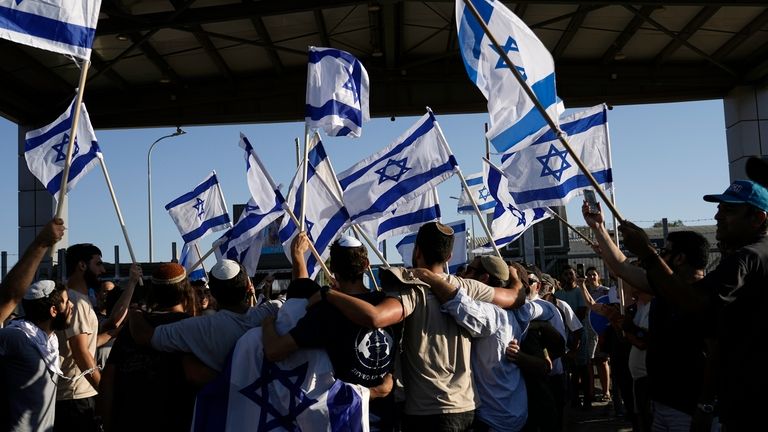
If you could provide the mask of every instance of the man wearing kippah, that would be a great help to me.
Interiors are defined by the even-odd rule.
[[[389,394],[392,387],[392,372],[397,346],[395,332],[391,327],[370,329],[353,323],[337,308],[326,302],[321,301],[307,308],[306,315],[297,322],[296,326],[281,337],[276,333],[273,320],[270,316],[263,324],[263,331],[266,357],[271,361],[279,361],[300,348],[322,348],[326,350],[333,366],[335,378],[348,383],[361,385],[370,388],[369,419],[371,431],[394,431],[394,396]],[[343,235],[330,246],[330,269],[337,283],[335,289],[373,305],[381,303],[387,296],[382,292],[372,291],[363,283],[363,277],[369,267],[367,250],[361,242],[353,237]],[[304,256],[310,244],[306,233],[302,232],[294,238],[291,249],[294,273],[299,278],[309,278]],[[320,292],[327,291],[329,287],[323,287]]]
[[[72,315],[72,307],[66,290],[49,280],[42,280],[31,285],[21,301],[25,314],[23,318],[12,321],[6,328],[0,329],[0,373],[2,385],[0,391],[0,431],[47,431],[52,430],[55,418],[56,386],[61,373],[58,349],[58,340],[53,331],[67,329]]]
[[[764,421],[765,395],[768,372],[763,366],[764,357],[757,345],[763,341],[768,330],[764,310],[768,294],[768,189],[753,181],[739,180],[732,183],[723,194],[703,196],[705,201],[719,203],[715,218],[717,224],[716,237],[723,252],[719,265],[700,280],[689,284],[677,277],[653,247],[644,231],[632,223],[625,222],[620,226],[625,246],[643,261],[653,294],[664,297],[694,319],[710,325],[701,326],[704,333],[714,332],[717,338],[720,363],[716,373],[719,379],[717,400],[702,400],[697,407],[704,413],[717,414],[723,427],[728,432],[750,430]]]
[[[406,388],[403,427],[405,431],[461,431],[470,429],[474,419],[475,397],[471,377],[470,354],[471,340],[467,332],[460,328],[452,318],[442,312],[440,302],[430,289],[423,286],[409,286],[375,306],[335,290],[328,291],[325,299],[338,308],[354,322],[372,328],[386,327],[404,320],[402,368],[403,381]],[[470,297],[509,308],[517,297],[507,289],[494,289],[480,282],[461,278],[443,273],[452,253],[454,237],[452,228],[438,222],[430,222],[421,226],[418,232],[413,254],[414,275],[430,286],[453,290],[457,287],[465,288]]]
[[[221,372],[224,368],[227,357],[240,337],[248,330],[259,325],[267,315],[275,316],[283,301],[271,301],[250,309],[247,300],[249,289],[252,285],[245,268],[233,260],[223,259],[212,267],[209,273],[209,288],[219,307],[219,311],[212,315],[199,316],[152,328],[138,311],[131,313],[129,324],[134,339],[140,344],[150,344],[156,350],[168,352],[185,352],[194,354],[203,364],[217,372]]]

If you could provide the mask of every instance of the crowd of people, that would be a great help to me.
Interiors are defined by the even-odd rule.
[[[208,271],[207,282],[190,281],[182,265],[164,262],[146,279],[136,264],[121,287],[100,279],[105,272],[101,251],[92,244],[71,245],[66,252],[67,281],[33,280],[46,251],[64,236],[64,222],[57,218],[46,224],[0,285],[0,403],[0,429],[18,431],[175,431],[202,430],[194,419],[196,397],[222,381],[237,342],[261,326],[265,362],[279,362],[304,350],[326,351],[336,379],[367,388],[368,427],[373,431],[565,431],[564,407],[589,410],[596,400],[609,401],[630,420],[635,431],[753,431],[761,422],[767,380],[756,343],[768,328],[758,309],[765,304],[768,281],[768,165],[755,158],[748,166],[752,180],[737,180],[723,193],[703,198],[717,204],[717,242],[723,256],[715,269],[707,274],[709,243],[692,230],[671,232],[663,249],[655,249],[642,229],[625,220],[619,226],[629,258],[608,234],[600,208],[583,207],[582,213],[596,240],[595,250],[613,275],[623,280],[623,288],[602,286],[599,269],[589,268],[582,274],[564,264],[555,278],[532,265],[490,256],[475,256],[457,276],[445,273],[455,242],[452,228],[434,221],[419,228],[410,266],[379,269],[382,291],[369,289],[364,282],[370,264],[364,244],[344,234],[330,246],[331,286],[320,286],[310,278],[303,258],[310,245],[305,233],[298,234],[291,245],[292,279],[286,290],[256,290],[243,265],[223,258]],[[306,313],[286,332],[274,325],[287,299],[306,298]],[[278,427],[296,429],[290,418],[279,418]],[[593,314],[606,317],[608,326],[594,325]],[[141,280],[148,284],[148,290],[135,290]],[[20,317],[9,320],[20,305]],[[234,428],[258,429],[245,423]],[[258,287],[273,287],[270,279]]]

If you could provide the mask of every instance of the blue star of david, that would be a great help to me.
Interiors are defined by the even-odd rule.
[[[348,75],[348,80],[341,87],[348,90],[352,93],[354,102],[358,103],[359,99],[358,95],[358,91],[353,75],[353,71],[349,70],[350,69],[345,69]]]
[[[197,210],[197,217],[202,220],[205,211],[204,208],[204,200],[200,199],[201,198],[196,198],[196,204],[192,206]]]
[[[520,52],[519,48],[515,40],[510,36],[508,38],[504,46],[501,47],[504,53],[515,52]],[[495,69],[506,69],[507,67],[506,63],[501,55],[501,54],[493,44],[489,44],[492,50],[499,54],[499,58],[495,66]],[[515,68],[519,71],[522,76],[524,80],[527,80],[527,75],[524,68],[516,65]]]
[[[510,204],[507,208],[515,218],[519,219],[518,220],[517,226],[525,225],[526,224],[526,220],[525,213],[516,208]]]
[[[400,179],[405,173],[411,169],[406,166],[407,162],[407,158],[404,158],[398,161],[390,158],[385,166],[374,172],[380,175],[379,184],[383,183],[384,181],[391,180],[396,182],[400,181]],[[388,169],[393,166],[400,170],[396,173],[392,172],[393,170]]]
[[[16,4],[18,5],[24,0],[15,0]]]
[[[311,236],[310,234],[314,225],[314,223],[307,219],[305,219],[305,229],[307,233],[311,240]]]
[[[489,190],[488,191],[487,187],[483,186],[483,188],[479,190],[479,199],[484,201],[488,199],[490,195]]]
[[[66,152],[69,141],[69,135],[65,133],[62,138],[62,140],[59,144],[55,144],[51,147],[56,153],[55,163],[60,162],[66,160]],[[79,152],[79,146],[76,138],[74,145],[72,156],[73,159]]]
[[[264,360],[261,369],[261,376],[239,392],[261,407],[259,422],[256,431],[267,431],[275,429],[281,429],[296,430],[295,421],[298,415],[318,401],[308,397],[301,387],[305,379],[308,368],[308,362],[290,370],[282,370],[274,363]],[[287,413],[280,413],[269,401],[270,396],[269,385],[276,380],[290,392],[289,408]]]
[[[543,166],[540,176],[543,177],[550,175],[554,177],[559,182],[563,173],[563,172],[572,166],[567,160],[567,150],[558,151],[558,149],[552,143],[546,155],[535,157]],[[560,158],[560,169],[552,169],[550,166],[550,158]]]

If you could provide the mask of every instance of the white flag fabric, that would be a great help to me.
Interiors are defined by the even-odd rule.
[[[459,267],[467,264],[467,233],[466,224],[463,220],[446,224],[454,230],[454,244],[451,258],[448,264],[450,274],[455,274]],[[412,265],[412,257],[417,234],[414,233],[403,238],[396,246],[397,249],[403,260],[404,265],[408,266]]]
[[[461,0],[456,3],[456,22],[460,50],[468,76],[480,90],[487,99],[491,126],[486,135],[498,152],[518,151],[530,143],[528,137],[548,125],[481,27],[471,12]],[[561,109],[556,92],[554,64],[552,56],[530,28],[498,0],[472,0],[474,5],[492,34],[555,122],[559,117]]]
[[[520,209],[510,195],[507,179],[503,173],[483,160],[489,190],[497,204],[494,210],[491,228],[493,239],[497,247],[501,247],[516,240],[529,228],[537,223],[550,218],[547,208]],[[490,242],[484,247],[491,247]]]
[[[360,61],[348,52],[331,48],[309,47],[309,56],[307,82],[305,116],[307,125],[312,129],[322,129],[330,136],[341,136],[360,137],[362,129],[363,122],[369,120],[369,80],[367,72]]]
[[[563,205],[592,185],[553,132],[548,131],[536,139],[531,146],[521,151],[505,156],[502,160],[502,168],[508,180],[512,198],[519,208],[553,207]],[[605,105],[599,105],[561,119],[561,129],[568,134],[568,140],[572,148],[599,183],[609,190],[612,186],[612,172],[610,164],[607,112]]]
[[[437,122],[432,112],[428,112],[415,123],[410,129],[388,146],[339,174],[339,181],[344,192],[344,202],[353,221],[358,223],[378,218],[386,212],[425,193],[453,175],[458,164],[438,128]]]
[[[230,362],[220,376],[206,386],[197,396],[192,431],[198,432],[266,431],[270,430],[314,432],[348,431],[365,432],[369,430],[368,408],[369,390],[363,386],[349,384],[333,378],[333,368],[325,350],[319,349],[300,349],[284,360],[272,363],[264,357],[263,336],[261,327],[249,330],[237,341]],[[286,334],[304,314],[307,306],[307,300],[294,298],[287,300],[278,312],[275,327],[278,334]]]
[[[481,213],[488,213],[492,212],[496,204],[487,188],[483,172],[480,172],[466,176],[466,181],[469,188],[469,193],[463,188],[459,198],[457,211],[460,213],[475,213],[470,197],[470,193],[474,198],[476,203]]]
[[[185,243],[182,248],[181,254],[179,260],[179,264],[183,266],[186,269],[188,278],[190,281],[203,279],[207,279],[205,271],[201,263],[198,267],[194,269],[190,268],[201,259],[200,255],[197,248],[193,245]]]
[[[322,161],[322,157],[314,147],[309,153],[309,162],[307,172],[305,214],[305,229],[310,239],[323,259],[329,257],[329,246],[349,224],[349,215],[346,208],[341,204],[329,185],[316,173],[313,163]],[[288,206],[298,218],[301,214],[302,174],[303,165],[300,165],[294,178],[286,200]],[[291,260],[290,246],[293,239],[300,231],[291,218],[284,216],[279,231],[279,237],[287,257]],[[320,266],[315,257],[308,251],[305,257],[309,274],[312,279],[320,271]]]
[[[225,258],[233,260],[243,265],[251,276],[255,275],[260,257],[264,230],[274,221],[285,213],[281,205],[274,207],[266,212],[261,211],[252,198],[247,204],[237,223],[214,242],[215,253],[218,260]]]
[[[246,174],[248,187],[251,194],[251,199],[248,205],[256,208],[253,210],[263,214],[275,211],[281,207],[285,200],[266,169],[249,140],[245,135],[241,133],[239,144],[245,151],[246,169]]]
[[[441,215],[437,192],[434,187],[433,189],[422,195],[399,205],[393,210],[385,213],[378,219],[374,219],[361,223],[360,227],[370,238],[375,239],[378,244],[387,239],[396,236],[417,232],[420,226],[424,223],[431,221],[439,220]]]
[[[71,55],[83,59],[89,59],[94,39],[101,4],[101,0],[1,0],[0,5],[0,37],[14,42],[63,54]]]
[[[25,139],[25,158],[30,171],[46,188],[54,197],[58,200],[68,148],[75,100],[73,100],[68,109],[52,123],[39,129],[33,130],[27,133]],[[67,186],[67,193],[98,163],[97,158],[100,150],[86,107],[82,103],[77,135],[73,150]]]
[[[230,219],[217,177],[214,171],[201,183],[192,190],[167,204],[165,208],[177,226],[185,243],[192,243],[212,231],[219,231],[231,227]]]

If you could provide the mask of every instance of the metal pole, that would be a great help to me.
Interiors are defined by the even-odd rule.
[[[171,261],[174,262],[178,262],[177,253],[177,244],[176,242],[172,242],[171,247],[172,245],[172,257]]]
[[[7,274],[8,268],[7,269],[8,262],[7,257],[8,259],[8,255],[7,251],[4,251],[0,252],[0,276],[2,276],[1,280],[4,280]]]
[[[119,279],[120,275],[119,269],[120,265],[119,245],[114,245],[114,275],[115,279]]]
[[[149,243],[149,263],[153,262],[153,235],[152,202],[151,172],[151,154],[156,144],[165,139],[185,134],[186,132],[179,127],[178,126],[176,132],[159,138],[152,143],[148,151],[147,158],[147,179],[148,201],[148,221]]]

